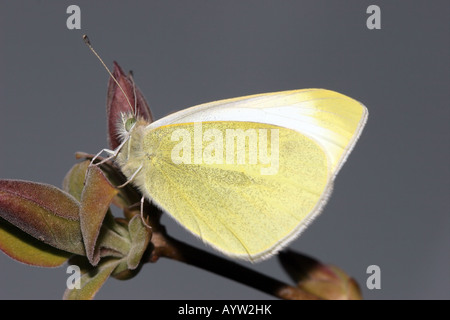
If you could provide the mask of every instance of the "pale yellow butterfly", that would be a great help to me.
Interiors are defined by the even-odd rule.
[[[120,128],[122,143],[115,153],[117,163],[127,178],[138,187],[144,196],[166,212],[185,228],[208,244],[228,256],[253,261],[258,261],[269,257],[284,247],[303,231],[322,210],[330,195],[335,177],[354,146],[366,122],[368,111],[361,103],[337,92],[321,89],[305,89],[247,96],[203,104],[174,113],[150,124],[132,114],[123,114]]]
[[[271,256],[297,237],[322,210],[330,195],[335,177],[359,138],[368,116],[367,108],[358,101],[336,92],[323,89],[304,89],[254,95],[212,102],[192,107],[170,115],[152,123],[147,122],[132,112],[124,114],[117,130],[121,136],[121,144],[113,151],[105,149],[117,163],[127,178],[138,187],[144,196],[165,211],[185,228],[208,244],[229,256],[255,262]],[[83,36],[84,41],[101,62],[125,96],[131,110],[135,110],[120,85],[91,45],[87,36]]]

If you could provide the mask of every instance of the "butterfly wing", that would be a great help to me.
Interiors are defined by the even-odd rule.
[[[147,126],[143,142],[144,150],[151,150],[148,154],[149,163],[136,178],[136,183],[145,195],[167,212],[188,230],[212,246],[230,256],[255,261],[265,258],[276,252],[299,234],[322,209],[331,191],[334,178],[359,136],[367,118],[367,110],[362,104],[339,93],[320,89],[307,89],[249,96],[208,103],[177,112]],[[173,150],[179,148],[180,139],[174,139],[174,132],[183,132],[192,139],[195,134],[195,122],[202,122],[201,134],[216,132],[210,138],[202,142],[201,155],[205,157],[205,150],[213,151],[209,156],[217,160],[218,148],[214,148],[215,143],[222,139],[222,159],[226,159],[226,134],[228,129],[257,132],[278,130],[278,171],[273,175],[264,175],[261,170],[269,168],[267,163],[238,163],[237,159],[232,163],[195,163],[196,150],[191,149],[190,163],[174,163]],[[250,160],[250,142],[245,142],[246,159]],[[274,142],[257,135],[258,146],[262,139],[269,144]]]
[[[153,146],[149,161],[136,181],[145,195],[171,215],[184,227],[210,245],[230,256],[255,261],[268,257],[299,233],[323,206],[331,188],[328,156],[315,141],[304,135],[291,129],[265,124],[250,122],[217,121],[215,122],[203,122],[200,130],[195,123],[185,123],[158,127],[145,137],[143,145]],[[246,142],[240,145],[236,138],[230,150],[229,138],[230,130],[240,130],[249,136],[241,139]],[[213,139],[202,139],[200,153],[196,152],[194,147],[189,148],[198,132]],[[263,152],[257,161],[252,161],[252,146],[258,146],[256,153]],[[184,144],[185,148],[180,153],[186,161],[180,162],[178,150],[180,144]],[[244,161],[240,161],[239,152],[244,150]],[[196,156],[202,156],[203,163],[196,161]],[[180,132],[185,134],[184,141],[180,140]],[[237,156],[230,159],[228,151]],[[190,154],[187,159],[185,153]]]
[[[344,163],[360,135],[368,117],[368,112],[365,106],[359,102],[345,95],[330,90],[320,89],[302,89],[288,91],[259,94],[211,102],[188,108],[172,114],[150,124],[148,128],[156,128],[164,125],[202,121],[246,121],[277,125],[295,130],[317,141],[323,148],[330,158],[331,170],[335,176]]]

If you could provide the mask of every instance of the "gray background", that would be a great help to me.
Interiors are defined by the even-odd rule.
[[[60,186],[65,173],[74,164],[74,151],[96,152],[106,146],[105,98],[108,75],[82,42],[81,35],[86,32],[109,66],[115,59],[127,70],[134,69],[136,81],[146,96],[156,118],[186,107],[204,102],[250,94],[313,87],[321,87],[338,91],[364,102],[369,109],[369,121],[355,149],[337,179],[333,196],[323,213],[303,235],[292,243],[292,248],[341,267],[358,280],[367,299],[450,299],[449,143],[450,57],[449,1],[312,1],[126,1],[2,1],[0,5],[0,177],[38,181]],[[146,265],[136,278],[124,282],[110,279],[96,297],[103,299],[127,298],[140,299],[223,299],[232,298],[269,299],[267,295],[207,272],[172,261],[162,260],[157,263]],[[24,266],[0,253],[0,298],[60,299],[65,287],[65,268],[47,269]],[[69,4],[78,4],[82,11],[82,31],[71,31],[66,28],[66,9]],[[370,291],[365,287],[367,265],[380,265],[382,273],[382,289]],[[244,264],[280,279],[289,281],[275,258],[258,264]],[[382,9],[382,30],[366,29],[366,7],[377,3]],[[165,221],[172,235],[204,249],[204,245],[166,217]]]

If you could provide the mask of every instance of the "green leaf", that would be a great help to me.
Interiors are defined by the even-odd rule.
[[[138,267],[132,270],[129,269],[126,259],[123,259],[122,261],[113,272],[113,273],[110,275],[116,279],[121,280],[128,280],[136,276],[139,272],[143,265],[144,264],[139,264]]]
[[[99,251],[103,250],[105,252],[100,256],[106,256],[105,253],[111,250],[117,253],[120,253],[122,258],[123,257],[127,256],[130,249],[130,242],[129,235],[126,237],[121,235],[121,234],[114,231],[105,226],[102,226],[100,234],[97,241],[96,246],[97,250]]]
[[[88,167],[86,177],[86,182],[81,195],[81,201],[79,214],[81,229],[86,250],[86,254],[91,264],[95,265],[100,261],[99,246],[96,246],[97,241],[103,221],[108,210],[112,200],[118,192],[109,182],[102,172],[97,166],[93,165]]]
[[[69,171],[66,175],[63,181],[63,190],[69,193],[79,201],[81,200],[81,194],[84,187],[84,183],[87,169],[90,163],[91,162],[87,160],[82,162],[75,164]]]
[[[105,217],[103,224],[106,227],[110,229],[123,237],[129,239],[128,222],[128,221],[122,218],[116,218],[110,213],[112,212],[108,212]]]
[[[0,249],[12,258],[20,262],[30,265],[44,267],[57,267],[63,264],[72,254],[55,248],[39,241],[15,227],[4,219],[0,218]]]
[[[0,217],[6,220],[26,233],[41,241],[59,249],[76,254],[84,255],[85,253],[80,226],[79,215],[78,217],[80,205],[76,199],[62,190],[50,185],[32,182],[15,180],[0,180]]]
[[[128,256],[127,263],[130,270],[137,268],[147,247],[150,240],[152,234],[151,229],[146,226],[143,222],[140,215],[138,215],[133,217],[130,221],[128,226],[131,240],[131,247]]]
[[[63,299],[68,300],[89,300],[93,299],[96,294],[106,281],[114,270],[121,262],[123,260],[117,259],[109,259],[107,260],[103,260],[97,267],[93,268],[85,268],[81,265],[80,267],[82,275],[81,276],[81,284],[80,289],[66,289],[64,294]]]

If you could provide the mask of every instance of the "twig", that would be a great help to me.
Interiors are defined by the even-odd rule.
[[[316,300],[321,299],[316,296],[263,274],[226,259],[199,249],[173,238],[162,232],[153,232],[152,241],[154,247],[148,258],[148,262],[156,262],[160,257],[164,257],[188,264],[214,273],[256,289],[281,299],[290,300]]]

